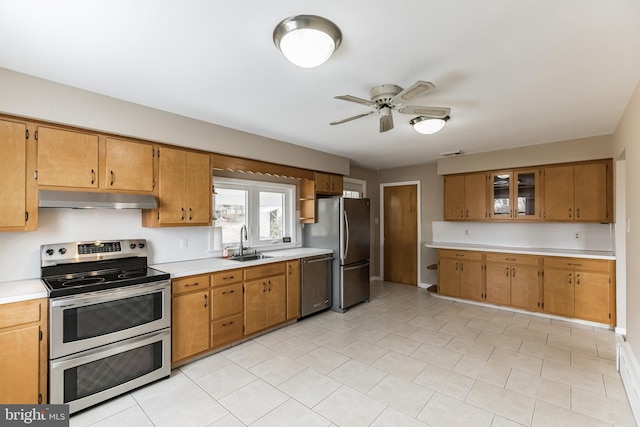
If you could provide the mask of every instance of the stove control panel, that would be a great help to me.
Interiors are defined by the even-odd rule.
[[[41,246],[41,267],[72,263],[131,257],[147,257],[147,243],[145,239],[138,239],[136,240],[92,241],[51,244]]]

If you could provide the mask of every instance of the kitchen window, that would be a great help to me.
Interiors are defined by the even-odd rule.
[[[244,180],[228,178],[216,178],[214,203],[215,225],[222,227],[222,241],[223,247],[238,247],[242,225],[247,227],[247,241],[243,242],[244,246],[254,248],[282,244],[285,237],[290,237],[292,242],[295,242],[295,201],[296,185]]]

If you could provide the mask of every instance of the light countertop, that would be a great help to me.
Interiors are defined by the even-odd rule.
[[[48,297],[47,289],[40,279],[29,279],[25,280],[5,282],[0,283],[0,304],[4,304],[35,299]]]
[[[554,256],[580,258],[596,259],[615,260],[616,258],[614,253],[609,251],[578,250],[570,249],[533,248],[489,245],[467,244],[443,242],[427,242],[424,247],[440,249],[467,250],[490,252],[515,253],[544,256]]]
[[[294,248],[292,249],[262,252],[270,258],[242,262],[219,258],[209,258],[158,264],[149,266],[168,273],[174,278],[189,276],[246,267],[307,257],[328,254],[333,252],[327,249],[303,248]]]

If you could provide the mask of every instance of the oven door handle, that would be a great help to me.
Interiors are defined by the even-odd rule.
[[[168,291],[170,288],[170,281],[163,281],[158,284],[150,285],[148,283],[140,286],[136,285],[123,288],[118,288],[94,292],[92,293],[75,295],[67,297],[51,298],[51,307],[61,308],[65,308],[85,306],[105,302],[132,297],[146,295],[163,291]]]

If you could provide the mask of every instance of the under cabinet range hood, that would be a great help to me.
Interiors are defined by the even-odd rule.
[[[114,209],[156,209],[158,205],[153,195],[113,193],[83,192],[67,191],[39,190],[39,207],[46,208],[64,208],[87,209],[93,208]]]

